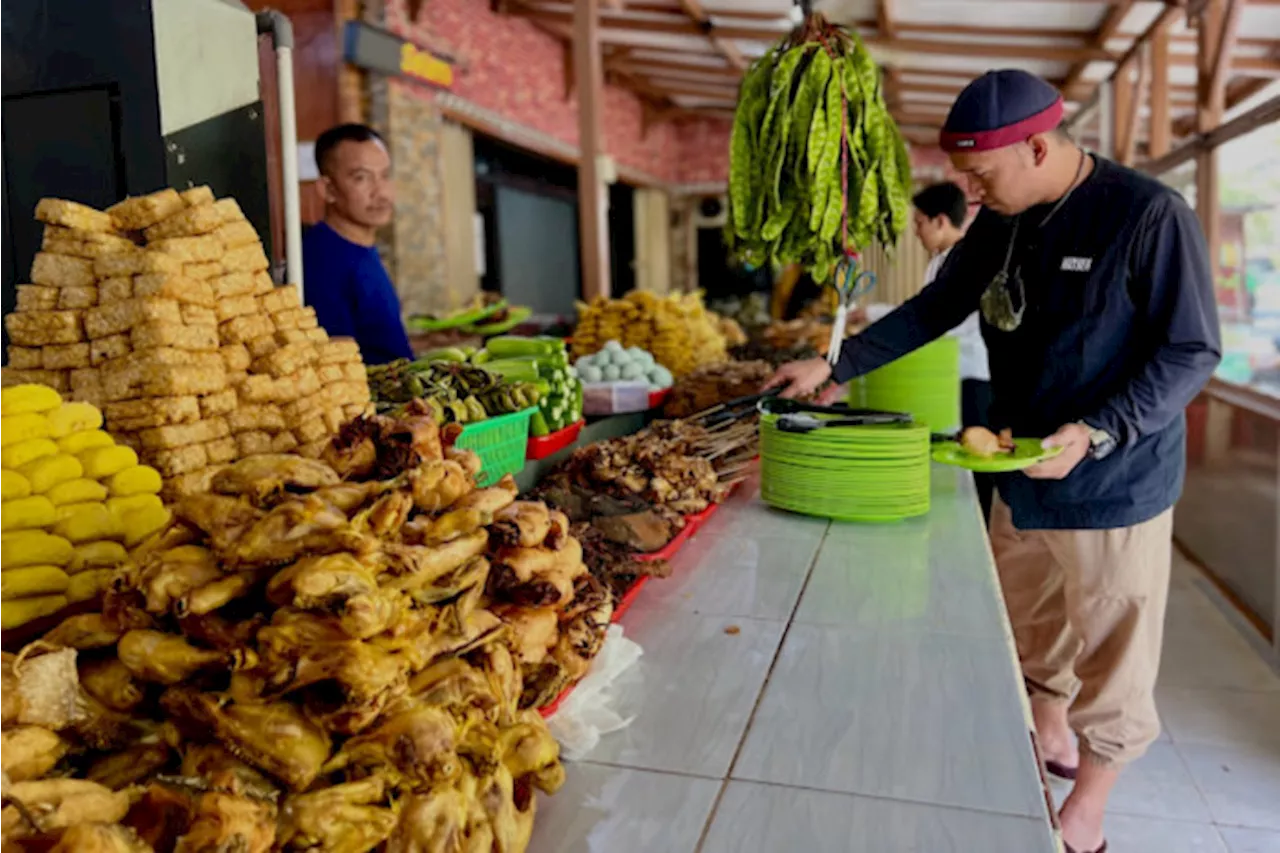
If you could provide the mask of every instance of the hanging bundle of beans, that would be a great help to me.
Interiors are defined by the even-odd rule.
[[[757,267],[768,261],[802,264],[819,283],[829,280],[838,260],[875,242],[892,247],[906,225],[911,184],[909,153],[884,101],[881,74],[859,36],[829,23],[820,15],[810,15],[804,24],[751,66],[742,80],[731,136],[728,222],[725,229],[729,248]]]

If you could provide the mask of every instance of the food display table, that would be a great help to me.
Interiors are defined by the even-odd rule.
[[[670,578],[647,585],[621,623],[645,651],[639,663],[619,680],[616,708],[632,725],[605,737],[586,759],[569,765],[565,789],[540,802],[532,852],[642,851],[740,853],[789,850],[824,851],[1036,853],[1058,849],[1030,736],[1030,720],[1011,637],[969,474],[935,466],[929,516],[896,525],[842,525],[774,512],[760,503],[758,485],[750,481],[679,552]]]

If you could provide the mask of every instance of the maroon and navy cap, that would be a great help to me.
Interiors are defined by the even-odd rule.
[[[1063,118],[1063,97],[1051,84],[1031,73],[1015,69],[1005,69],[988,72],[967,85],[954,102],[940,135],[940,146],[947,152],[982,151],[996,149],[1024,141],[1030,136],[1057,128]]]

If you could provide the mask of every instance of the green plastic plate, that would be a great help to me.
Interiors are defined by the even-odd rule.
[[[1040,439],[1020,439],[1014,439],[1015,445],[1012,453],[988,457],[977,456],[970,453],[955,442],[943,442],[935,445],[931,458],[940,463],[961,467],[978,473],[1003,473],[1023,470],[1060,454],[1064,448],[1043,449]]]

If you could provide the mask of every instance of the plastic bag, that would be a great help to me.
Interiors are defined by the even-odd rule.
[[[643,649],[636,643],[626,638],[621,625],[616,624],[609,626],[605,641],[590,670],[547,721],[551,732],[561,745],[561,756],[569,760],[579,760],[586,757],[595,747],[603,735],[625,728],[634,720],[634,716],[624,718],[612,707],[616,696],[612,687],[616,679],[636,663],[643,654]]]

